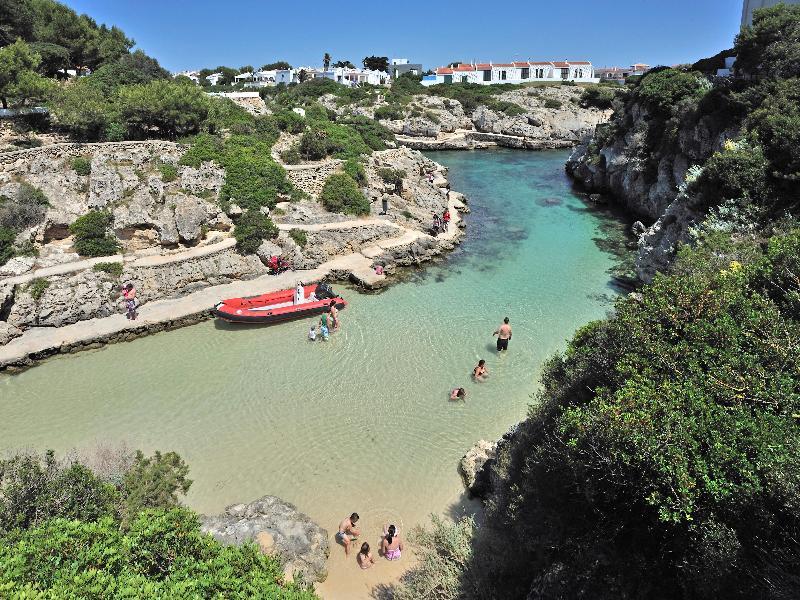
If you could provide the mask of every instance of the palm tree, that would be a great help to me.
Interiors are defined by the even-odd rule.
[[[324,69],[326,72],[328,70],[332,59],[330,54],[326,52],[324,55],[323,59],[323,63]]]

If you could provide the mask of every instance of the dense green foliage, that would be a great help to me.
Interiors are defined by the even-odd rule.
[[[119,249],[119,245],[115,237],[108,232],[112,221],[112,216],[109,212],[93,210],[77,219],[69,228],[70,232],[75,238],[74,245],[75,249],[81,256],[96,257],[115,254]]]
[[[278,194],[290,195],[293,191],[293,187],[287,179],[284,169],[270,157],[270,144],[254,136],[232,136],[225,142],[221,162],[226,174],[224,183],[220,193],[220,200],[234,202],[243,208],[257,209],[262,206],[274,207]]]
[[[0,595],[12,598],[212,598],[263,598],[312,599],[315,595],[299,586],[285,583],[279,560],[262,554],[256,546],[225,547],[200,531],[199,518],[191,511],[178,507],[175,493],[185,493],[191,483],[186,477],[187,467],[175,453],[157,454],[152,458],[122,456],[120,464],[102,477],[77,461],[57,462],[51,451],[44,456],[19,455],[0,461]]]
[[[9,260],[15,256],[14,244],[16,237],[14,231],[6,227],[0,226],[0,265],[4,265]]]
[[[735,53],[737,57],[735,68],[737,72],[753,77],[784,78],[800,77],[800,6],[786,5],[762,9],[755,14],[752,26],[742,30],[736,40]]]
[[[14,245],[17,234],[43,221],[49,202],[43,191],[27,183],[21,183],[16,192],[11,198],[0,194],[0,265],[4,264],[13,257],[29,254],[25,247]]]
[[[368,214],[370,210],[370,204],[352,177],[346,173],[334,173],[327,178],[320,195],[320,199],[324,207],[331,212],[341,212],[346,214],[359,215]]]
[[[113,277],[118,279],[122,275],[123,269],[123,263],[119,262],[101,262],[95,263],[92,267],[92,271],[98,272],[105,273]]]
[[[145,137],[153,130],[166,137],[172,138],[197,132],[208,115],[209,107],[208,97],[193,84],[177,84],[167,80],[158,79],[145,84],[121,87],[118,98],[120,117],[134,136]]]
[[[289,231],[289,236],[301,249],[305,247],[307,243],[307,234],[305,230],[294,228]]]
[[[366,186],[367,182],[367,176],[363,164],[355,159],[347,159],[342,166],[344,172],[350,176],[360,186]]]
[[[263,241],[267,239],[272,239],[276,238],[279,232],[277,227],[268,216],[264,215],[256,209],[246,211],[238,218],[234,232],[234,236],[237,242],[237,247],[239,251],[245,254],[251,254],[256,252]]]
[[[593,86],[584,88],[579,101],[580,106],[587,108],[597,108],[602,110],[606,110],[612,108],[612,103],[617,94],[617,90],[607,86]]]
[[[167,163],[160,162],[158,165],[162,180],[164,183],[168,183],[174,181],[178,178],[177,166]]]
[[[37,301],[41,299],[47,289],[50,285],[50,281],[48,279],[41,277],[37,277],[32,280],[25,286],[25,290],[29,293],[32,298]]]

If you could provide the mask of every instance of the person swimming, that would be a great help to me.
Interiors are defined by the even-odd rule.
[[[370,551],[370,545],[365,541],[362,545],[357,558],[358,563],[361,569],[367,569],[374,565],[375,561]]]
[[[403,544],[396,529],[395,525],[392,524],[387,527],[386,533],[381,543],[381,548],[383,555],[386,559],[391,561],[400,559],[403,548]]]
[[[466,396],[466,390],[462,387],[458,388],[454,388],[451,392],[450,396],[450,400],[465,400]]]
[[[485,381],[488,376],[488,370],[485,364],[485,359],[480,359],[477,365],[473,370],[472,375],[475,380],[480,382]]]

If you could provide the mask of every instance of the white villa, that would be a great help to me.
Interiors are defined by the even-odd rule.
[[[183,76],[188,78],[196,84],[199,84],[199,71],[186,70],[188,71],[183,71],[173,74],[173,77]]]
[[[486,85],[506,83],[517,84],[538,81],[569,81],[591,83],[598,83],[599,79],[595,77],[594,70],[591,62],[585,61],[554,61],[544,62],[519,61],[508,63],[481,63],[459,64],[454,67],[440,67],[436,69],[434,75],[423,76],[422,85],[431,85],[443,83],[456,83],[460,82]]]
[[[235,83],[240,84],[244,84],[244,87],[265,87],[275,85],[277,72],[276,70],[270,70],[266,71],[257,71],[253,73],[250,72],[242,73],[234,77]]]
[[[355,86],[361,84],[384,85],[390,80],[389,73],[383,71],[366,69],[334,67],[326,71],[316,71],[312,76],[330,79],[345,85]]]
[[[218,85],[219,81],[219,80],[224,78],[224,74],[220,73],[214,73],[205,77],[205,78],[210,84],[210,85],[214,86]]]

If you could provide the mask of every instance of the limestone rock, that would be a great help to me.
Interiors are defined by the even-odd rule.
[[[301,573],[307,581],[323,581],[327,577],[326,562],[329,552],[328,533],[293,505],[274,496],[268,495],[248,504],[235,504],[227,507],[223,513],[217,516],[202,516],[202,531],[210,534],[221,543],[231,545],[240,545],[247,542],[256,541],[265,552],[279,555],[284,562],[286,574]]]
[[[196,242],[201,237],[202,229],[202,225],[207,221],[206,203],[200,199],[179,195],[175,203],[175,221],[179,236],[182,241],[190,243]]]
[[[485,490],[486,484],[482,471],[489,460],[495,460],[498,443],[497,441],[491,442],[484,440],[479,440],[462,458],[459,464],[459,470],[465,486],[472,495],[479,495]]]
[[[102,209],[122,198],[124,193],[124,189],[122,180],[119,174],[110,166],[96,158],[92,162],[92,171],[90,177],[90,183],[88,203],[88,207],[92,209]]]
[[[33,267],[36,261],[36,257],[20,256],[11,259],[1,266],[0,267],[0,277],[21,275],[30,271]]]
[[[5,345],[13,339],[22,335],[22,331],[16,327],[4,321],[0,321],[0,346]]]

